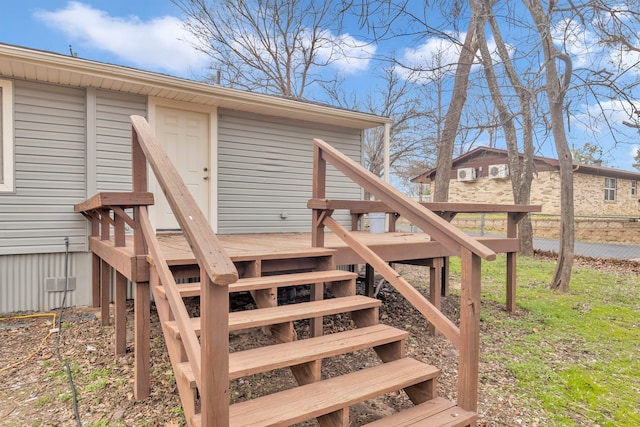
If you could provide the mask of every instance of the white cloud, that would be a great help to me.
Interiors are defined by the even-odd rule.
[[[402,78],[417,81],[433,81],[448,76],[454,75],[466,33],[460,33],[457,38],[458,42],[449,39],[441,38],[429,38],[422,44],[415,48],[408,48],[404,49],[399,59],[400,63],[405,67],[397,67],[397,71]],[[487,41],[488,48],[495,63],[500,61],[496,48],[495,40],[491,38]],[[472,71],[476,70],[481,66],[477,60],[472,67]],[[513,50],[511,46],[507,45],[507,49],[510,55]]]
[[[602,48],[598,46],[598,39],[596,35],[588,30],[576,20],[564,19],[552,27],[552,35],[554,40],[557,45],[563,47],[571,57],[575,67],[583,67],[592,64],[598,55],[602,52]]]
[[[597,134],[606,130],[610,125],[614,127],[621,126],[624,128],[623,121],[630,122],[634,122],[634,114],[632,110],[632,106],[627,102],[619,100],[609,100],[583,106],[583,112],[574,116],[575,121],[574,126],[582,131],[589,131]],[[640,110],[640,100],[633,102],[635,109]]]
[[[370,61],[376,51],[376,46],[359,41],[349,34],[342,34],[337,36],[327,32],[323,36],[331,42],[317,52],[320,58],[331,61],[331,65],[339,71],[345,74],[355,74],[368,69]]]
[[[71,41],[84,49],[94,49],[104,51],[133,66],[149,70],[166,72],[183,76],[200,71],[208,61],[207,57],[193,48],[190,42],[194,37],[182,27],[182,22],[175,16],[165,16],[143,21],[136,16],[122,17],[111,16],[106,12],[79,2],[71,1],[62,9],[54,11],[37,11],[35,15],[46,24],[67,34]],[[80,56],[84,56],[82,50],[74,46],[75,50],[80,50]]]
[[[406,79],[421,80],[436,80],[447,75],[454,74],[459,56],[461,47],[457,44],[448,39],[436,38],[429,38],[422,44],[415,48],[405,48],[400,57],[400,62],[406,67],[398,67],[397,70],[400,76]]]

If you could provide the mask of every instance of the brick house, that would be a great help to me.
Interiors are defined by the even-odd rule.
[[[579,216],[640,216],[640,173],[598,166],[575,164],[574,169],[574,188],[575,214]],[[449,202],[488,203],[514,203],[509,172],[507,151],[493,148],[479,147],[454,159],[450,179]],[[531,204],[542,204],[542,214],[560,214],[560,177],[558,160],[550,158],[534,156],[534,175],[531,194]],[[412,179],[412,182],[429,184],[435,179],[436,169],[432,169]]]

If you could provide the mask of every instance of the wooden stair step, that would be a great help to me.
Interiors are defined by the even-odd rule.
[[[312,361],[404,340],[410,335],[405,331],[387,325],[380,324],[376,325],[332,334],[328,335],[232,353],[229,357],[230,380],[263,372],[301,364]],[[191,366],[187,361],[176,366],[178,371],[190,384],[192,388],[196,388],[196,381]]]
[[[248,401],[235,404],[230,407],[230,426],[249,427],[289,425],[336,411],[377,396],[402,389],[437,377],[440,372],[437,368],[409,358],[404,358],[337,377],[297,387]],[[194,426],[201,426],[201,417],[199,413],[192,418]]]
[[[476,413],[462,409],[449,400],[439,397],[402,411],[365,425],[367,427],[463,427],[471,424],[477,420],[478,416]]]
[[[358,274],[341,270],[327,270],[325,271],[318,271],[257,277],[243,278],[228,286],[230,292],[245,292],[279,287],[294,286],[324,282],[333,282],[356,279]],[[178,289],[182,297],[191,297],[200,295],[200,282],[191,282],[193,283],[178,284]],[[158,289],[161,295],[166,298],[165,290],[159,285]]]
[[[229,313],[229,330],[231,331],[271,325],[322,316],[375,308],[381,305],[380,300],[358,295],[302,303],[234,312]],[[164,324],[175,338],[180,338],[177,322],[171,321]],[[197,334],[200,334],[201,324],[199,316],[190,319],[191,326]]]

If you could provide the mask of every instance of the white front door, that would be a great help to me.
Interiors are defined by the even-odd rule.
[[[209,175],[210,171],[209,160],[209,114],[161,107],[156,108],[156,133],[159,140],[189,189],[206,218],[209,218]],[[156,208],[156,229],[161,230],[171,230],[180,228],[160,187],[156,184],[155,198]]]

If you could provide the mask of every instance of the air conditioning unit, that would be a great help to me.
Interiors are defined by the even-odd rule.
[[[507,164],[499,164],[495,165],[490,165],[488,169],[488,175],[490,179],[494,179],[507,178],[509,175],[509,168]]]
[[[476,170],[473,168],[461,168],[457,170],[457,180],[460,181],[474,181],[476,178]]]

